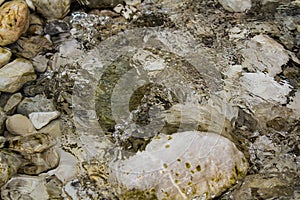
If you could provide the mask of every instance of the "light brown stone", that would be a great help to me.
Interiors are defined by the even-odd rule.
[[[23,136],[21,135],[27,135],[35,132],[36,131],[33,125],[29,119],[25,116],[18,114],[17,114],[10,117],[6,120],[6,127],[7,129],[11,134]]]

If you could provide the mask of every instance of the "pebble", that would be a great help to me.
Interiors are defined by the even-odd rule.
[[[34,73],[34,69],[32,63],[29,61],[22,58],[18,58],[13,61],[13,62],[9,63],[0,69],[0,91],[4,92],[13,93],[19,90],[24,84],[28,82],[36,79],[36,74]]]
[[[29,10],[26,3],[22,1],[16,0],[12,0],[14,1],[9,1],[3,4],[0,8],[0,46],[6,46],[4,45],[10,44],[18,40],[18,39],[22,34],[26,32],[29,26]]]
[[[219,135],[207,132],[188,131],[177,133],[170,135],[160,135],[149,143],[144,151],[138,153],[125,160],[119,160],[110,164],[110,175],[109,179],[112,183],[116,183],[121,186],[125,186],[128,189],[135,189],[143,191],[148,191],[154,188],[158,199],[192,199],[196,197],[203,197],[203,199],[210,199],[219,195],[232,185],[247,172],[248,164],[244,156],[231,141]]]
[[[48,99],[43,95],[37,95],[34,97],[28,97],[23,99],[20,103],[17,108],[17,113],[22,114],[28,116],[30,113],[35,112],[49,112],[54,111],[56,110],[52,99]]]
[[[224,9],[230,12],[243,12],[250,9],[252,5],[251,0],[218,0],[220,4],[221,4]]]
[[[9,113],[9,114],[14,112],[17,106],[21,101],[23,97],[21,93],[16,93],[12,95],[8,100],[5,106],[4,107],[4,112]]]
[[[15,115],[8,117],[8,119],[6,121],[6,127],[7,129],[11,134],[23,136],[26,135],[33,133],[36,131],[33,125],[29,119],[25,116],[19,114],[15,114]]]
[[[80,4],[84,5],[90,8],[99,8],[97,9],[104,8],[113,8],[119,4],[122,4],[123,2],[123,0],[77,0]]]
[[[12,55],[11,51],[9,49],[0,47],[0,68],[8,63]]]
[[[33,5],[36,7],[37,11],[38,12],[48,19],[60,19],[64,17],[69,13],[70,9],[71,0],[32,0]]]
[[[36,129],[40,129],[48,124],[49,124],[49,122],[59,117],[60,116],[60,112],[56,111],[52,111],[54,112],[33,112],[29,114],[29,117],[32,123]]]
[[[49,59],[47,58],[45,57],[47,56],[42,55],[39,55],[35,56],[32,60],[33,65],[35,70],[38,72],[42,73],[45,72],[48,66]]]
[[[4,131],[4,126],[6,118],[6,114],[4,113],[2,108],[0,106],[0,135],[2,135]]]
[[[21,159],[13,153],[9,151],[4,150],[0,150],[0,187],[4,185],[11,177],[17,173],[17,171],[21,164]],[[2,199],[5,199],[3,196],[2,197]]]

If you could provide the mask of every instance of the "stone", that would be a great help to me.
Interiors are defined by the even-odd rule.
[[[3,150],[0,150],[0,187],[2,187],[11,177],[17,173],[18,169],[21,164],[21,160],[18,156],[11,152]]]
[[[70,9],[71,0],[32,0],[33,5],[36,7],[37,11],[38,12],[42,14],[45,18],[50,19],[60,19],[64,17],[69,13]]]
[[[232,142],[224,137],[213,133],[207,132],[187,131],[189,132],[181,132],[170,135],[160,135],[152,140],[145,149],[145,151],[139,152],[125,160],[119,160],[111,162],[109,167],[110,171],[110,175],[109,179],[111,183],[116,183],[120,186],[124,186],[128,189],[134,189],[140,191],[146,191],[155,192],[158,199],[194,199],[192,198],[210,199],[216,197],[236,183],[237,180],[247,173],[248,164],[242,152],[240,152]]]
[[[0,136],[0,149],[1,149],[5,146],[6,138],[2,136]]]
[[[80,4],[84,5],[90,8],[113,8],[119,4],[122,4],[123,2],[123,0],[77,0]]]
[[[0,6],[4,1],[6,0],[0,0]]]
[[[45,126],[51,121],[59,117],[60,116],[60,112],[56,111],[52,111],[54,112],[33,112],[29,114],[29,117],[32,123],[36,129],[40,129]]]
[[[4,107],[4,112],[11,114],[15,110],[17,106],[21,101],[23,97],[21,93],[16,93],[12,95],[8,100],[5,106]]]
[[[10,44],[18,40],[18,39],[22,34],[26,32],[29,26],[29,10],[26,3],[22,1],[18,0],[12,0],[14,1],[9,1],[3,4],[0,8],[0,46],[4,46],[8,44]]]
[[[0,47],[0,68],[8,63],[12,55],[11,51],[9,49]]]
[[[54,147],[51,148],[46,150],[47,151],[43,151],[40,153],[28,154],[23,157],[29,162],[19,168],[19,172],[22,173],[30,175],[37,175],[41,173],[49,170],[54,168],[58,166],[60,158],[58,153]]]
[[[299,61],[294,54],[286,50],[285,50],[283,46],[268,36],[266,35],[257,35],[247,42],[246,48],[242,50],[242,54],[244,59],[242,66],[247,68],[248,70],[252,72],[257,70],[268,73],[269,75],[273,77],[278,74],[282,72],[282,66],[286,64],[290,59],[299,64]]]
[[[37,95],[34,97],[24,98],[20,103],[17,108],[17,113],[22,114],[28,116],[30,113],[35,112],[49,112],[54,111],[56,110],[52,99],[48,99],[43,95]]]
[[[1,189],[1,198],[5,200],[14,199],[35,200],[48,200],[49,198],[46,187],[45,186],[46,182],[44,178],[43,177],[35,176],[17,175],[9,180]]]
[[[39,130],[37,131],[40,133],[44,133],[48,134],[53,137],[56,138],[60,138],[62,135],[62,130],[61,126],[62,126],[61,120],[55,120],[51,122],[47,125]]]
[[[53,21],[49,21],[45,26],[44,31],[45,33],[50,35],[53,36],[51,35],[56,35],[62,33],[69,32],[70,28],[68,23],[62,20],[51,20]]]
[[[12,62],[6,65],[2,68],[0,70],[0,91],[4,92],[13,93],[19,90],[24,84],[28,82],[36,79],[36,74],[35,74],[33,66],[31,62],[22,58],[17,58]]]
[[[45,72],[48,66],[48,61],[50,60],[46,58],[46,57],[42,55],[39,55],[35,56],[32,60],[33,65],[35,70],[38,72],[42,73]]]
[[[6,118],[6,115],[3,111],[1,107],[0,108],[0,135],[2,135],[4,131],[4,127]]]
[[[15,115],[8,117],[6,121],[6,127],[9,132],[14,135],[18,135],[22,136],[30,134],[36,132],[36,131],[32,123],[26,116],[19,114],[15,114]]]
[[[27,31],[28,34],[33,35],[42,35],[44,34],[44,30],[43,32],[45,22],[44,21],[42,18],[35,14],[30,14],[30,25]]]
[[[230,12],[243,12],[250,9],[252,5],[251,0],[218,0],[220,4],[221,4],[224,9]]]

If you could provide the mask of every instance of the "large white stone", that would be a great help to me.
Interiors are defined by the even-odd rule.
[[[248,168],[248,164],[244,156],[231,141],[217,134],[206,132],[189,131],[187,132],[182,132],[171,135],[161,135],[151,141],[143,152],[139,152],[135,155],[125,160],[121,160],[115,161],[110,164],[110,181],[126,187],[127,189],[152,190],[154,189],[158,199],[191,199],[195,197],[201,197],[201,199],[210,199],[219,195],[236,182],[236,180],[245,174]]]
[[[25,116],[18,114],[17,114],[10,117],[6,120],[6,127],[7,129],[11,134],[23,136],[21,135],[27,135],[35,132],[36,131],[33,125],[29,119]]]
[[[12,62],[6,65],[2,68],[0,70],[0,91],[4,92],[13,93],[19,90],[26,82],[31,81],[36,79],[36,74],[34,73],[34,69],[31,62],[27,60],[21,58],[17,58]]]
[[[252,5],[251,0],[219,0],[219,2],[223,7],[225,9],[228,11],[233,12],[243,12],[250,9]]]
[[[29,117],[31,121],[36,129],[39,129],[45,126],[51,121],[59,117],[60,116],[60,112],[56,111],[52,111],[54,112],[34,112],[29,114]]]

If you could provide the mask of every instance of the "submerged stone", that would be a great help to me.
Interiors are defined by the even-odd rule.
[[[234,184],[240,178],[247,173],[248,164],[242,152],[240,152],[232,142],[224,137],[213,133],[205,132],[190,131],[186,132],[182,132],[171,135],[160,135],[149,143],[145,150],[125,160],[118,160],[110,164],[110,181],[128,189],[135,189],[143,191],[155,191],[156,195],[159,199],[191,199],[195,197],[200,197],[204,199],[210,199],[219,195]]]

